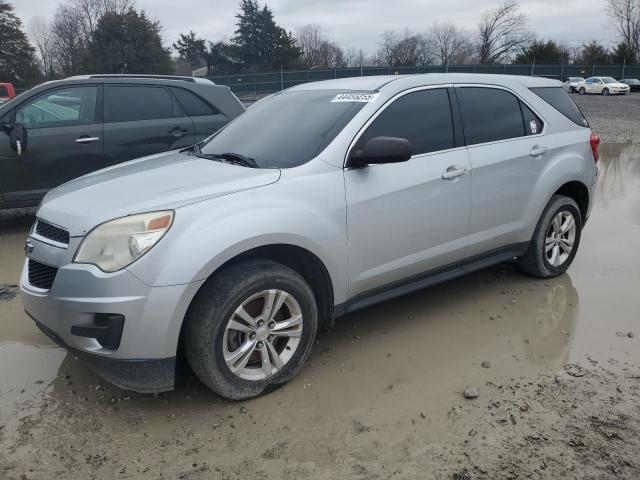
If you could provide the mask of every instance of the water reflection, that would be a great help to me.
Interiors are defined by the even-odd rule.
[[[609,209],[615,207],[616,210],[625,209],[630,211],[635,222],[640,224],[640,145],[634,144],[614,144],[602,146],[600,153],[599,172],[596,206],[603,209]]]

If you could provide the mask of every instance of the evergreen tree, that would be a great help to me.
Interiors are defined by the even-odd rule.
[[[20,20],[13,12],[14,8],[13,5],[4,0],[0,0],[0,79],[14,83],[21,86],[28,85],[37,81],[41,76],[35,55],[35,50],[28,40],[26,35],[22,29],[22,24]]]
[[[617,45],[614,49],[611,54],[611,58],[613,63],[619,65],[625,64],[629,65],[634,63],[634,52],[626,43],[622,42]]]
[[[546,42],[542,41],[534,41],[519,54],[516,58],[515,63],[522,64],[530,64],[534,62],[537,64],[560,64],[567,63],[569,59],[569,53],[567,49],[552,40]]]
[[[194,32],[190,30],[189,34],[180,34],[178,41],[173,44],[173,48],[177,51],[179,55],[193,67],[197,67],[201,66],[207,54],[206,43],[204,39],[197,38]]]
[[[588,65],[598,65],[609,64],[611,61],[611,57],[606,47],[601,43],[595,40],[583,45],[583,46],[578,59],[575,62]]]
[[[302,54],[296,46],[293,36],[275,23],[272,12],[266,4],[261,10],[257,0],[241,0],[240,11],[236,16],[238,20],[235,35],[232,40],[235,46],[237,60],[243,65],[246,70],[273,70],[282,67],[287,68],[294,65]]]
[[[91,62],[90,71],[98,73],[130,73],[163,74],[172,73],[173,69],[169,50],[163,47],[160,32],[161,28],[159,23],[151,21],[142,10],[139,14],[134,8],[130,8],[125,13],[110,12],[106,13],[99,19],[90,41],[88,58]]]

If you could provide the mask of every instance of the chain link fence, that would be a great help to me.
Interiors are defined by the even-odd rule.
[[[624,78],[640,78],[640,65],[629,66],[623,65],[518,65],[450,65],[407,67],[369,67],[322,69],[295,71],[285,71],[262,73],[215,75],[206,77],[220,85],[228,85],[235,94],[260,94],[276,92],[293,86],[309,82],[341,78],[378,75],[394,75],[451,72],[519,75],[532,76],[539,76],[556,79],[563,81],[570,77],[610,76],[617,79]]]

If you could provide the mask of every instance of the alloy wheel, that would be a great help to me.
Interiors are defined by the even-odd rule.
[[[303,327],[302,311],[298,301],[290,294],[280,289],[268,289],[252,295],[243,301],[227,322],[223,339],[223,357],[230,371],[242,379],[258,381],[270,378],[283,368],[295,353],[300,343]]]
[[[576,223],[573,215],[570,211],[563,210],[556,214],[548,227],[545,239],[545,256],[550,265],[557,267],[561,266],[568,259],[571,254],[575,240],[576,234]]]

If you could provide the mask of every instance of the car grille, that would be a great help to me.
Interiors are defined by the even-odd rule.
[[[38,262],[31,259],[28,260],[28,279],[30,284],[38,288],[46,290],[51,289],[57,273],[58,269]]]
[[[40,219],[37,219],[35,229],[35,233],[39,235],[44,238],[60,243],[67,245],[69,244],[70,238],[69,232],[63,229]]]

